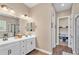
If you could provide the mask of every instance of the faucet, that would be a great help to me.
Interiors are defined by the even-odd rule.
[[[8,34],[6,34],[8,33],[4,34],[3,38],[3,42],[4,41],[8,40]]]

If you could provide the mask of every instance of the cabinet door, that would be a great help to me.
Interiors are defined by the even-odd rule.
[[[20,49],[16,46],[12,46],[7,50],[9,51],[9,55],[20,55],[21,53],[20,54]]]
[[[31,38],[32,39],[28,39],[21,41],[21,54],[24,55],[30,52],[34,49],[35,49],[35,39]]]
[[[20,51],[20,42],[15,42],[8,45],[8,54],[11,55],[20,55],[21,54]]]
[[[30,38],[32,39],[27,39],[27,49],[28,53],[31,52],[34,48],[35,50],[35,38]]]
[[[0,55],[8,55],[8,48],[4,46],[2,47],[0,47]]]
[[[27,51],[28,53],[32,51],[32,39],[27,39]]]
[[[34,37],[32,40],[32,45],[31,43],[32,47],[32,50],[36,48],[36,42]]]

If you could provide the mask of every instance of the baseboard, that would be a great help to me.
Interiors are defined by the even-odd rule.
[[[45,53],[49,55],[52,55],[52,52],[47,51],[43,49],[37,48],[35,49],[38,50],[41,52]]]

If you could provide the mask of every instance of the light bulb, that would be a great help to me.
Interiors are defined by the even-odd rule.
[[[2,9],[6,11],[8,11],[7,7],[3,7]]]
[[[14,14],[16,12],[14,10],[10,10],[10,12]]]
[[[21,18],[24,18],[24,15],[21,15]]]
[[[27,17],[26,15],[26,19],[29,19],[28,15]]]

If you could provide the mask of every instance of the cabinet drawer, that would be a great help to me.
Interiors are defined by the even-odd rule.
[[[27,44],[26,40],[22,40],[24,41],[21,41],[21,48],[27,47],[26,46],[26,42]]]
[[[23,53],[23,55],[27,54],[27,49],[25,47],[21,49],[21,56]]]
[[[12,42],[14,43],[10,43],[6,45],[7,47],[12,46],[17,46],[15,47],[19,46],[20,48],[21,43],[19,42]]]
[[[7,46],[2,46],[4,47],[0,47],[0,55],[8,55],[8,50]]]

